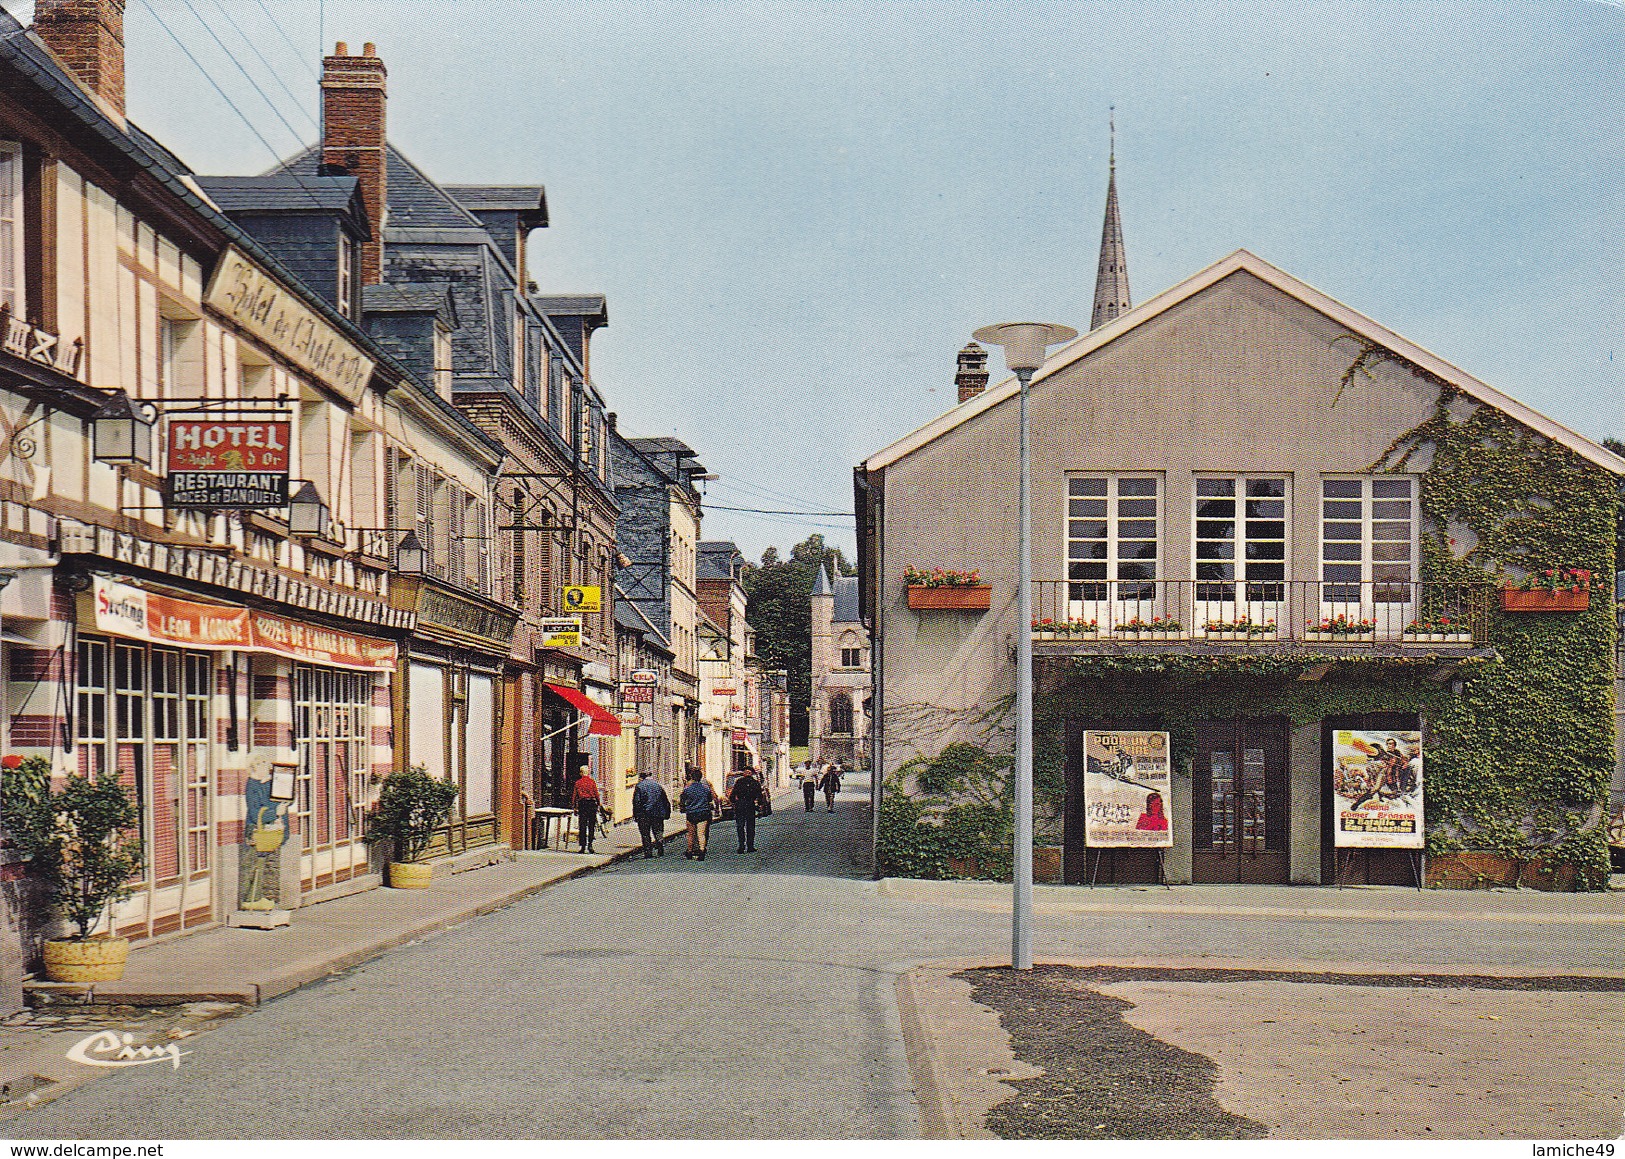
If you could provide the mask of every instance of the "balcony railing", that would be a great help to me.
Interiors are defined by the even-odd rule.
[[[1466,646],[1484,642],[1496,603],[1493,586],[1395,582],[1329,583],[1317,581],[1088,580],[1034,582],[1034,641],[1084,645],[1204,642],[1235,646],[1272,644]]]

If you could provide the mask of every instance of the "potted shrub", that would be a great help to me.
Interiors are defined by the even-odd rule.
[[[384,780],[376,809],[368,816],[364,836],[366,843],[390,842],[393,856],[389,864],[389,885],[395,888],[427,888],[431,875],[431,865],[417,861],[426,850],[436,830],[446,822],[459,790],[455,784],[429,776],[424,766],[418,765],[407,770],[393,772]]]
[[[129,948],[128,939],[92,932],[106,915],[111,928],[111,907],[133,895],[131,879],[143,868],[141,838],[132,832],[138,824],[138,812],[114,772],[106,769],[93,780],[76,774],[67,777],[60,791],[49,792],[50,768],[44,757],[4,759],[4,805],[11,834],[30,858],[30,873],[43,889],[42,909],[74,926],[74,934],[45,941],[43,955],[47,976],[54,982],[115,981],[123,976]]]
[[[1581,611],[1589,608],[1589,595],[1594,586],[1603,586],[1592,571],[1577,568],[1557,567],[1529,574],[1519,585],[1501,588],[1501,605],[1504,612]]]
[[[978,570],[960,571],[938,567],[929,571],[909,566],[905,567],[903,577],[909,608],[917,610],[988,610],[991,600],[991,586],[982,583]]]

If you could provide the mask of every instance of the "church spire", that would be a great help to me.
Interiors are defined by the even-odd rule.
[[[1115,120],[1113,107],[1111,118],[1111,145],[1108,190],[1091,324],[1092,330],[1111,321],[1132,307],[1115,180]]]

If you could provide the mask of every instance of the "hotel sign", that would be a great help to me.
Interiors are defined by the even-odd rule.
[[[289,489],[291,424],[287,418],[182,418],[170,418],[167,427],[167,503],[174,508],[259,509],[287,506]]]
[[[360,398],[373,370],[374,362],[318,314],[235,247],[229,247],[216,267],[204,302],[224,314],[290,362],[333,388],[353,402]]]

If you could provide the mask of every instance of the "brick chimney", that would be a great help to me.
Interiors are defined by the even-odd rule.
[[[34,31],[64,66],[122,118],[125,112],[124,0],[37,0],[34,19]]]
[[[963,403],[983,392],[989,383],[989,373],[987,369],[988,351],[973,341],[959,352],[955,381],[958,388],[958,402]]]
[[[321,162],[325,173],[345,172],[358,178],[372,236],[362,249],[362,284],[376,284],[382,282],[383,230],[387,201],[386,114],[386,69],[373,43],[365,43],[361,57],[349,55],[346,43],[338,42],[334,55],[324,58],[322,80],[322,125]]]

